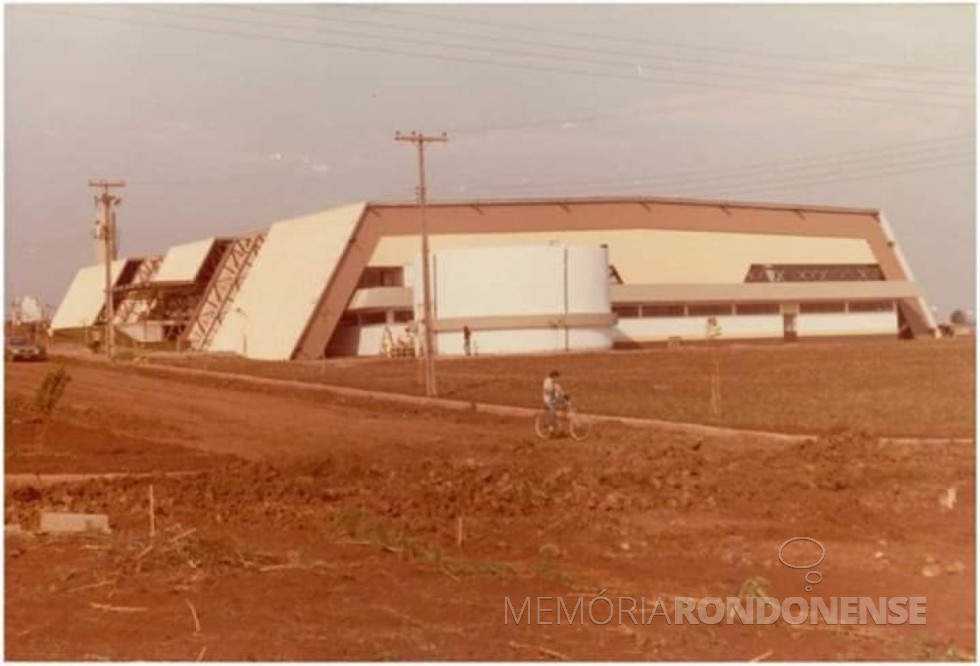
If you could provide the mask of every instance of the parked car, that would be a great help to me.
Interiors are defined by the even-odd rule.
[[[5,361],[42,361],[47,359],[45,350],[27,338],[19,337],[11,337],[7,339],[5,349]]]

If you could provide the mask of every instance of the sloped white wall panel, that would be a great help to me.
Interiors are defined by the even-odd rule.
[[[234,302],[230,305],[209,350],[241,353],[251,358],[271,360],[289,360],[364,210],[364,204],[355,204],[312,215],[276,223],[272,227]]]
[[[65,329],[92,326],[105,302],[104,264],[97,264],[80,269],[76,274],[63,299],[52,321],[52,329]],[[114,285],[117,281],[126,263],[124,258],[111,263],[111,278]]]
[[[203,240],[171,247],[167,252],[157,272],[153,278],[153,282],[168,282],[172,281],[189,282],[195,279],[214,242],[213,237]]]

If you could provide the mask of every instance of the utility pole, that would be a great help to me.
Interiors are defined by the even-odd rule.
[[[440,135],[428,135],[414,131],[407,135],[396,132],[394,140],[413,143],[417,146],[418,164],[418,198],[421,233],[421,243],[423,282],[424,370],[426,395],[431,397],[438,395],[436,382],[434,333],[433,328],[433,309],[431,287],[428,234],[426,218],[425,144],[435,142],[445,143],[449,141],[445,132]]]
[[[112,262],[116,259],[117,249],[117,238],[114,206],[121,204],[121,197],[111,194],[109,189],[125,187],[125,181],[109,181],[102,179],[93,179],[88,182],[89,187],[98,188],[102,191],[95,195],[94,199],[100,213],[100,218],[96,221],[95,238],[102,240],[102,257],[104,266],[105,310],[105,324],[104,343],[106,356],[112,360],[115,340],[113,322],[115,313],[114,308],[112,273]]]

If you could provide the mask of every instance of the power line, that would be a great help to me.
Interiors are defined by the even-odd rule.
[[[974,163],[971,159],[952,161],[942,161],[913,165],[906,168],[897,168],[879,171],[855,174],[841,174],[818,179],[813,179],[797,182],[796,181],[763,183],[759,187],[739,188],[740,196],[749,193],[759,192],[769,189],[784,189],[796,187],[810,186],[852,180],[867,180],[932,170],[951,168],[970,165]],[[710,193],[700,195],[706,197],[714,196]],[[715,192],[724,192],[720,189]]]
[[[376,34],[345,30],[316,28],[308,26],[260,21],[224,16],[193,14],[181,10],[171,11],[145,7],[140,13],[153,13],[176,18],[191,19],[258,26],[264,28],[295,30],[317,34],[329,34],[360,39],[391,40],[414,46],[455,49],[516,58],[521,57],[543,58],[598,67],[616,67],[642,70],[642,63],[607,60],[599,61],[567,56],[537,53],[465,44],[458,44],[408,37],[382,37]],[[876,92],[894,93],[900,95],[935,94],[965,98],[971,95],[968,91],[929,91],[861,84],[861,89]],[[784,85],[795,86],[806,92],[808,86],[841,87],[853,87],[859,84],[837,80],[829,82],[784,79],[777,81]],[[731,73],[717,72],[706,72],[702,70],[672,66],[667,74],[689,73],[701,76],[719,75],[731,79]],[[773,79],[741,73],[735,77],[744,81],[772,84]],[[778,93],[770,89],[749,88],[756,92]],[[661,79],[656,80],[687,84],[675,79]],[[283,12],[264,12],[242,8],[246,10],[283,15]],[[297,14],[288,13],[291,18],[300,18]],[[330,21],[323,17],[311,17]]]
[[[815,154],[785,159],[754,162],[728,167],[705,170],[687,169],[658,173],[619,177],[614,179],[597,179],[548,181],[525,185],[516,185],[513,189],[537,188],[554,184],[566,186],[613,185],[622,184],[627,185],[650,181],[659,183],[692,180],[716,180],[732,173],[736,177],[756,171],[777,169],[782,171],[805,170],[829,166],[827,162],[836,167],[847,163],[874,162],[902,156],[916,157],[916,153],[928,153],[955,149],[960,140],[956,135],[944,139],[914,142],[893,146],[882,146],[851,151]]]
[[[847,174],[807,180],[763,183],[755,187],[749,186],[718,188],[706,190],[692,187],[678,191],[657,190],[658,194],[665,196],[677,196],[696,197],[709,199],[728,198],[732,199],[745,197],[747,195],[777,189],[789,189],[852,180],[868,180],[920,172],[969,165],[973,162],[969,160],[920,164],[905,168],[855,174]],[[511,196],[510,191],[479,191],[467,190],[467,194],[479,197],[492,197]],[[617,192],[603,192],[607,196],[628,195],[635,192],[635,188],[622,188]],[[643,188],[643,193],[650,193],[651,187],[647,185]]]
[[[933,158],[926,160],[918,160],[888,165],[875,165],[845,172],[833,169],[826,169],[820,172],[795,176],[776,174],[757,177],[745,183],[735,183],[707,184],[715,191],[729,190],[734,189],[744,191],[747,186],[749,191],[756,191],[761,187],[776,187],[805,186],[827,182],[836,182],[844,180],[854,180],[891,175],[913,171],[970,164],[971,160],[967,158],[953,159],[958,156],[943,156],[939,158]],[[696,190],[703,191],[704,183],[698,184],[690,183],[679,187],[692,191]]]
[[[716,52],[727,55],[737,54],[747,57],[770,59],[775,58],[808,62],[821,63],[832,66],[863,66],[897,70],[905,72],[912,70],[942,75],[962,77],[972,77],[971,73],[966,71],[906,64],[898,65],[848,59],[844,61],[837,61],[798,54],[790,54],[783,52],[767,52],[706,45],[698,45],[658,40],[661,45],[701,52]],[[483,25],[540,34],[541,29],[513,23],[471,18],[461,19],[448,17],[417,10],[408,11],[392,8],[373,5],[369,7],[352,6],[348,7],[374,12],[384,12],[407,16],[423,17],[431,20],[472,25]],[[649,46],[649,41],[623,36],[571,30],[557,30],[550,26],[546,29],[551,34],[611,41],[618,43],[631,43]]]
[[[898,104],[950,108],[962,108],[958,105],[943,104],[927,100],[915,99],[909,100],[887,99],[836,94],[821,95],[803,92],[770,88],[751,88],[722,84],[693,82],[688,80],[666,79],[649,76],[642,76],[553,67],[526,63],[513,63],[458,56],[448,56],[378,47],[370,47],[332,42],[310,40],[213,28],[198,27],[121,17],[100,17],[50,9],[39,9],[25,7],[20,10],[36,13],[67,16],[78,19],[113,22],[225,36],[237,37],[353,51],[414,57],[449,62],[461,62],[514,69],[586,76],[606,80],[636,81],[702,88],[731,90],[797,98],[802,97],[840,101],[844,100],[884,104]]]
[[[672,183],[665,179],[651,178],[648,182],[637,179],[630,183],[622,183],[617,187],[630,190],[640,187],[649,190],[652,186],[661,189],[666,187],[697,191],[703,196],[704,187],[723,188],[736,188],[759,185],[768,186],[781,186],[804,185],[881,176],[902,173],[909,169],[931,168],[972,164],[972,157],[964,155],[952,154],[948,155],[928,156],[885,164],[871,164],[843,172],[834,165],[826,165],[812,172],[794,175],[777,173],[749,175],[743,178],[732,177],[726,178],[710,178],[699,181]],[[611,184],[602,182],[575,184],[576,189],[608,188]],[[568,187],[569,183],[553,183],[546,185],[533,185],[536,192],[555,187]],[[527,189],[522,187],[494,188],[512,193]],[[740,179],[748,182],[739,183]],[[484,191],[476,190],[478,194]]]
[[[763,69],[789,73],[793,75],[808,74],[824,77],[824,80],[804,80],[794,79],[791,83],[813,83],[825,85],[841,85],[840,76],[853,77],[853,72],[831,72],[810,67],[764,63],[741,63],[670,55],[606,49],[602,51],[577,45],[554,44],[540,40],[535,41],[500,37],[473,32],[453,30],[441,30],[425,27],[424,32],[430,35],[444,35],[456,37],[469,37],[493,43],[516,44],[537,48],[550,49],[605,55],[618,55],[633,58],[647,58],[656,61],[664,61],[710,65],[716,67]],[[876,72],[873,77],[919,86],[919,89],[871,84],[845,83],[845,85],[869,87],[880,90],[910,93],[927,93],[957,95],[971,95],[971,90],[951,91],[930,91],[928,86],[937,86],[945,88],[952,86],[970,86],[969,78],[960,83],[948,81],[930,81]],[[271,15],[333,23],[346,23],[378,27],[405,32],[418,32],[419,28],[369,20],[320,15],[304,12],[300,13],[244,6],[238,6],[237,9],[264,15]],[[590,62],[583,58],[570,58],[544,53],[532,55],[553,59]],[[605,61],[605,64],[620,66],[635,66],[647,63],[615,61]],[[770,80],[764,77],[752,76],[741,72],[737,75],[743,78]],[[476,48],[466,45],[448,45],[454,48]],[[294,26],[298,29],[316,30],[305,26]],[[706,72],[711,74],[732,75],[724,72]],[[402,17],[406,13],[396,12]]]

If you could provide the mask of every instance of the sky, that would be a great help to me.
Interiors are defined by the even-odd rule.
[[[975,298],[975,9],[970,5],[532,5],[68,5],[5,6],[5,281],[7,298],[31,294],[56,307],[77,269],[94,262],[92,178],[126,179],[118,220],[122,256],[158,254],[177,243],[262,229],[278,220],[358,200],[411,200],[415,195],[415,154],[407,145],[393,141],[394,131],[448,132],[450,142],[432,146],[427,154],[429,199],[641,195],[882,208],[928,300],[944,318],[954,308],[972,309]]]

